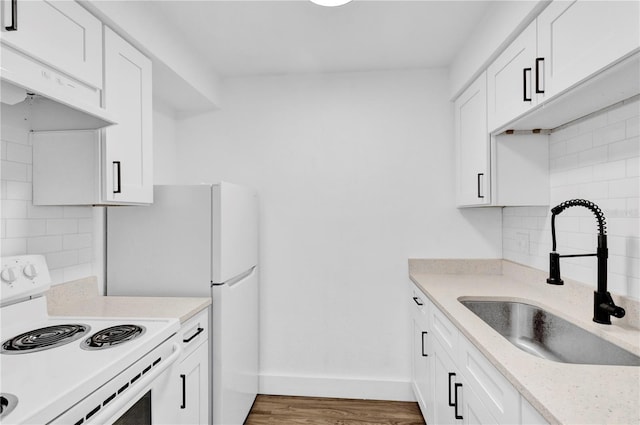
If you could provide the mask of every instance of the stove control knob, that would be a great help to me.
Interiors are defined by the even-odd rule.
[[[5,270],[4,268],[0,274],[0,278],[5,282],[12,284],[17,278],[14,268],[6,268]]]
[[[33,264],[28,264],[23,268],[23,273],[26,277],[30,279],[34,279],[38,274],[38,272],[36,268]]]

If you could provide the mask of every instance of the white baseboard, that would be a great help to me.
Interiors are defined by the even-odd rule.
[[[409,381],[372,380],[351,378],[292,376],[261,374],[259,381],[259,394],[319,397],[344,398],[401,401],[416,401]]]

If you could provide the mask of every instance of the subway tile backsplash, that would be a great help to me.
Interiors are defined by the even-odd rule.
[[[5,256],[29,254],[43,254],[46,258],[54,284],[94,275],[94,228],[93,209],[89,207],[61,206],[33,206],[32,201],[32,149],[28,135],[28,129],[16,122],[6,123],[4,119],[0,131],[1,146],[0,185],[0,244],[0,255]]]
[[[548,255],[551,250],[550,208],[563,201],[574,198],[583,198],[595,202],[603,211],[606,217],[609,248],[609,290],[614,293],[640,299],[640,142],[639,135],[640,101],[635,97],[599,113],[553,131],[550,137],[550,207],[507,207],[503,209],[503,258],[544,270],[548,270]],[[572,206],[556,218],[558,251],[562,254],[595,252],[597,228],[595,218],[589,210]],[[561,260],[561,271],[563,276],[596,286],[596,260],[592,257],[580,258],[565,258]]]

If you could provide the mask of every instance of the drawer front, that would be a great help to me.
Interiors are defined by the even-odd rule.
[[[413,282],[409,282],[409,298],[410,310],[412,314],[416,314],[428,317],[429,306],[430,302],[426,296],[419,290]],[[417,318],[420,316],[413,316]]]
[[[482,353],[465,338],[461,336],[459,341],[460,347],[459,367],[467,383],[474,391],[478,398],[499,424],[506,424],[517,423],[519,416],[519,402],[520,395],[507,379],[486,359]]]
[[[183,324],[179,332],[179,339],[181,342],[184,353],[183,358],[187,357],[190,354],[199,346],[209,339],[209,307],[196,315]]]
[[[49,1],[41,0],[19,1],[14,4],[9,0],[2,0],[2,42],[7,44],[36,59],[96,88],[102,88],[102,25],[100,21],[76,2],[68,1]],[[13,6],[17,8],[16,31],[7,31],[5,27],[12,25]]]
[[[459,331],[451,322],[438,308],[434,306],[431,311],[430,316],[430,324],[432,333],[438,340],[451,358],[457,360],[458,356],[458,347]]]

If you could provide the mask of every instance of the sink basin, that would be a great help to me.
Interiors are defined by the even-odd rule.
[[[602,365],[640,366],[640,357],[609,342],[539,307],[519,302],[465,300],[460,302],[519,349],[544,359],[566,363]]]

